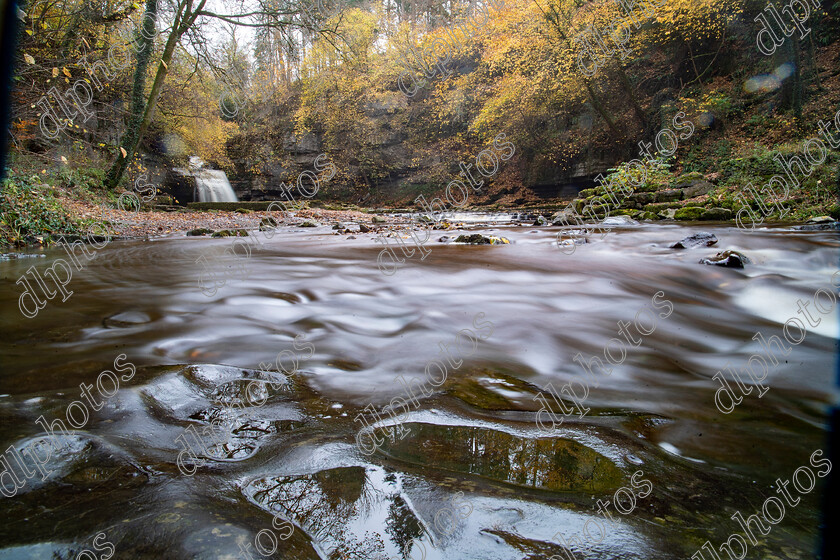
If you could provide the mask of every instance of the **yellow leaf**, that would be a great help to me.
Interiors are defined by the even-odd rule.
[[[168,70],[168,66],[165,61],[161,60],[161,64],[165,67],[164,68]]]
[[[68,77],[68,78],[72,77],[72,75],[66,67],[63,67],[62,71],[64,75]]]
[[[52,69],[52,77],[56,77],[58,76],[59,72],[58,68],[54,67]]]
[[[68,161],[66,157],[65,156],[61,156],[60,158],[62,162],[66,164]]]
[[[26,32],[28,35],[32,36],[33,34],[31,30],[27,29]]]
[[[34,58],[30,55],[28,54],[24,54],[24,58],[27,63],[31,65],[35,63],[35,62]]]
[[[127,157],[127,153],[125,149],[122,147],[120,147],[120,150],[122,154],[123,158]]]

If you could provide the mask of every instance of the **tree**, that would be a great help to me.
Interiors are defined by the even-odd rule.
[[[108,172],[105,183],[107,188],[115,189],[120,182],[131,159],[149,127],[175,52],[183,37],[190,32],[198,32],[199,18],[216,20],[237,26],[273,28],[297,27],[303,29],[313,29],[314,22],[307,18],[293,19],[305,12],[301,4],[288,2],[284,0],[259,0],[256,8],[239,14],[219,14],[206,8],[207,0],[172,0],[171,24],[150,91],[144,96],[147,65],[150,59],[154,36],[153,32],[158,11],[158,0],[147,0],[142,29],[138,38],[138,53],[132,98],[132,108],[127,129],[122,141],[120,151]]]

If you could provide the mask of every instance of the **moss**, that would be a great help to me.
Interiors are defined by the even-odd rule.
[[[679,220],[696,220],[700,219],[700,216],[704,213],[705,209],[701,207],[685,207],[679,209],[675,212],[674,219]]]

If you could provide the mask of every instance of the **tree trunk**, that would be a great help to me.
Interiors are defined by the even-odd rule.
[[[137,61],[134,76],[134,81],[128,125],[120,146],[127,152],[124,157],[120,151],[106,178],[106,187],[112,190],[117,187],[142,136],[141,126],[144,116],[144,110],[151,102],[151,96],[147,104],[145,93],[146,75],[154,44],[154,38],[156,33],[155,24],[157,13],[157,0],[146,0],[142,31],[136,38],[138,44]]]

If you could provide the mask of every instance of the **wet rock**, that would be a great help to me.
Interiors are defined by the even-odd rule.
[[[556,438],[526,438],[482,427],[456,426],[445,426],[422,423],[403,423],[410,434],[393,442],[387,437],[378,451],[393,458],[424,467],[481,476],[508,484],[552,491],[605,493],[621,487],[624,479],[622,471],[609,459],[591,448],[570,439]]]
[[[373,216],[371,219],[371,223],[376,224],[383,223],[383,224],[387,222],[388,221],[384,218],[379,216]]]
[[[721,221],[728,220],[732,219],[732,211],[728,209],[717,207],[708,209],[703,212],[700,217],[700,220],[709,221]]]
[[[248,237],[248,232],[243,229],[235,229],[233,230],[222,230],[214,232],[210,237],[216,238],[229,237],[233,236],[244,237]]]
[[[259,231],[266,231],[275,229],[279,225],[276,219],[270,217],[266,217],[261,220],[259,226]]]
[[[363,223],[359,223],[359,232],[362,233],[368,233],[372,231],[371,228],[370,228]]]
[[[542,216],[540,215],[541,216],[537,216],[537,217],[533,224],[535,226],[544,226],[548,224],[547,220]]]
[[[198,228],[190,230],[185,234],[188,236],[199,236],[210,235],[214,234],[214,230],[205,228]]]
[[[821,224],[832,223],[836,221],[832,217],[823,215],[825,216],[812,217],[805,223],[810,224]]]
[[[137,311],[129,311],[125,312],[121,312],[110,316],[103,320],[103,325],[107,328],[125,328],[147,323],[151,322],[151,317],[145,313]]]
[[[494,236],[486,236],[479,234],[472,234],[470,235],[460,235],[455,240],[456,243],[474,244],[477,245],[489,244],[493,245],[498,244],[509,244],[510,242],[507,238]]]
[[[6,253],[4,254],[0,254],[0,261],[16,259],[31,258],[45,258],[45,254],[36,254],[14,253]]]
[[[674,215],[674,219],[679,220],[699,220],[701,215],[707,210],[705,208],[699,207],[688,206],[679,209],[675,211]]]
[[[647,221],[654,221],[659,220],[661,219],[659,215],[657,214],[652,212],[644,211],[639,218],[639,219]]]
[[[434,221],[430,216],[426,215],[422,215],[417,218],[417,221],[424,223],[433,223]]]
[[[716,254],[714,257],[704,258],[699,261],[700,264],[713,265],[732,268],[744,268],[744,264],[751,264],[751,261],[746,256],[739,252],[730,250],[728,250]]]
[[[624,215],[620,215],[616,216],[610,216],[604,219],[601,223],[601,225],[610,226],[617,226],[638,225],[638,222],[637,222],[628,216]]]
[[[453,238],[449,236],[443,236],[438,239],[438,242],[447,243],[451,243],[453,240]]]
[[[309,219],[300,224],[299,223],[299,227],[320,227],[321,225],[320,223],[314,220]]]
[[[693,248],[700,246],[711,246],[717,243],[718,240],[714,234],[707,232],[699,232],[699,233],[689,236],[670,246],[670,248],[681,249]]]
[[[355,239],[357,238],[353,235],[350,235],[347,239],[348,240]]]
[[[833,221],[829,223],[823,223],[807,224],[798,226],[794,226],[793,229],[801,231],[815,231],[836,230],[840,230],[840,222]]]

